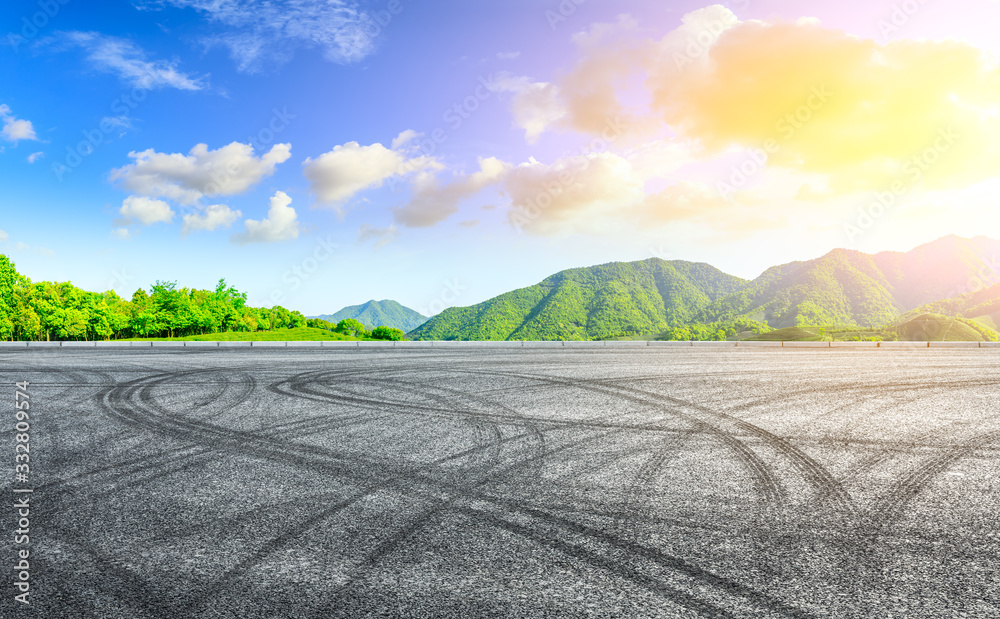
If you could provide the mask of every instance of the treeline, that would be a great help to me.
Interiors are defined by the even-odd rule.
[[[301,313],[280,307],[254,308],[246,305],[247,296],[220,279],[215,291],[177,288],[176,282],[157,282],[147,291],[139,289],[127,300],[112,291],[100,293],[88,292],[69,283],[33,282],[18,272],[6,256],[0,254],[0,340],[102,340],[153,337],[180,337],[232,331],[256,332],[306,326],[308,320]]]
[[[322,329],[349,336],[363,339],[368,338],[376,340],[393,341],[401,341],[405,339],[405,333],[401,329],[384,326],[379,326],[369,331],[366,325],[355,319],[344,319],[335,324],[322,319],[307,319],[307,327]]]
[[[744,317],[739,317],[731,320],[705,324],[697,323],[672,328],[659,335],[656,339],[671,341],[724,341],[732,339],[744,339],[773,331],[767,324]]]

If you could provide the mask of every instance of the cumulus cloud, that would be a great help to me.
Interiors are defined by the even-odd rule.
[[[422,134],[413,130],[405,130],[394,139],[392,143],[392,149],[397,150],[401,149],[415,139],[421,136]]]
[[[213,231],[220,228],[228,228],[242,216],[241,211],[231,209],[228,205],[218,204],[208,206],[196,212],[183,215],[182,236],[195,231]]]
[[[129,229],[125,227],[120,227],[112,229],[111,234],[112,237],[121,240],[125,240],[131,237],[131,233]]]
[[[88,60],[94,68],[100,71],[117,75],[122,81],[134,87],[146,89],[169,88],[192,91],[204,89],[208,78],[188,75],[177,68],[176,63],[159,60],[148,60],[144,51],[129,40],[105,35],[95,32],[71,31],[60,33],[59,38],[64,44],[75,46],[83,50]]]
[[[357,3],[349,0],[327,0],[320,2],[305,0],[145,0],[140,6],[151,8],[169,6],[194,9],[220,28],[220,32],[207,38],[205,42],[208,46],[220,45],[226,47],[241,72],[254,73],[288,61],[297,47],[319,48],[328,61],[344,64],[360,61],[374,51],[379,27],[367,13],[361,10]]]
[[[615,218],[623,209],[636,203],[644,197],[644,181],[626,158],[611,153],[593,153],[559,160],[548,166],[532,158],[513,169],[505,176],[503,188],[511,200],[509,220],[516,228],[537,234],[551,234],[568,229],[587,230],[599,229],[606,220]]]
[[[339,146],[315,159],[307,158],[303,163],[304,174],[311,185],[312,191],[322,203],[336,207],[342,204],[363,190],[379,187],[389,178],[440,168],[435,159],[427,156],[409,157],[402,148],[417,135],[407,130],[393,141],[394,148],[387,148],[380,143],[363,146],[356,142],[350,142]]]
[[[38,160],[44,157],[44,152],[36,152],[31,154],[27,157],[27,161],[32,164]]]
[[[578,33],[573,37],[581,56],[575,67],[556,82],[536,81],[523,76],[501,75],[495,82],[497,91],[513,93],[511,111],[515,124],[524,130],[527,142],[535,143],[542,134],[551,129],[573,130],[598,134],[605,132],[610,122],[623,123],[635,127],[637,123],[620,103],[617,92],[643,64],[643,57],[649,45],[636,42],[631,34],[638,24],[631,16],[623,15],[614,23],[596,23],[588,30]],[[613,53],[609,53],[605,46],[612,46]]]
[[[193,147],[187,155],[176,153],[159,153],[152,149],[127,154],[135,162],[112,171],[110,177],[128,191],[140,195],[172,199],[182,204],[195,205],[204,196],[235,195],[245,192],[264,178],[272,175],[277,165],[287,160],[291,155],[291,144],[276,144],[266,153],[256,157],[252,145],[234,142],[215,150],[209,150],[206,144],[199,144]]]
[[[433,174],[422,174],[415,181],[410,202],[402,207],[394,210],[394,219],[399,224],[408,227],[424,227],[433,226],[456,212],[461,201],[500,181],[510,168],[508,164],[496,158],[479,159],[480,170],[471,174],[461,175],[451,183],[441,185]]]
[[[239,244],[268,243],[283,241],[297,238],[300,233],[296,210],[290,206],[292,199],[282,191],[278,191],[270,200],[270,206],[267,217],[259,221],[249,219],[245,221],[245,231],[232,237],[232,241]]]
[[[145,225],[151,225],[157,223],[168,223],[172,221],[174,213],[169,204],[163,201],[142,196],[130,196],[124,200],[119,212],[122,218],[121,222],[126,225],[140,224]]]
[[[831,218],[830,211],[815,208],[816,204],[804,205],[796,195],[803,183],[816,181],[816,177],[796,171],[776,168],[762,172],[759,181],[754,187],[742,189],[727,198],[720,194],[712,182],[697,180],[676,181],[665,188],[647,196],[633,206],[624,210],[621,215],[643,228],[668,227],[675,230],[682,229],[711,242],[728,242],[752,236],[762,231],[787,230],[791,219],[802,228],[817,230],[827,225]],[[846,198],[846,204],[850,204],[854,198]]]
[[[616,24],[599,24],[573,38],[579,47],[579,61],[551,83],[522,81],[512,102],[512,114],[531,140],[547,130],[568,128],[600,135],[608,117],[621,117],[633,134],[672,134],[697,145],[703,155],[712,156],[738,148],[770,148],[768,166],[828,176],[831,195],[883,188],[906,176],[932,190],[963,186],[996,175],[994,162],[1000,154],[1000,72],[994,57],[962,41],[898,40],[881,43],[826,27],[814,18],[794,22],[740,21],[727,7],[714,5],[686,14],[681,24],[658,39],[637,38],[629,18],[620,18]],[[627,92],[629,100],[649,100],[643,110],[623,106]]]
[[[568,111],[560,96],[559,88],[555,85],[547,82],[535,82],[524,76],[502,75],[494,79],[493,86],[496,91],[513,93],[511,111],[515,125],[524,130],[527,143],[535,143],[544,132],[567,116]]]
[[[7,141],[15,144],[21,140],[38,140],[37,136],[31,122],[27,120],[19,119],[13,114],[9,106],[5,104],[0,104],[0,118],[3,122],[2,130],[0,128],[0,137]]]
[[[883,45],[808,21],[774,24],[754,21],[735,24],[722,33],[705,52],[707,61],[681,67],[661,56],[649,81],[655,107],[669,126],[717,151],[732,145],[760,147],[770,140],[779,147],[770,156],[771,164],[834,176],[834,186],[849,191],[886,186],[920,155],[940,142],[943,131],[953,137],[920,179],[934,189],[994,176],[993,165],[1000,141],[1000,74],[994,61],[971,45],[955,41],[898,40]]]

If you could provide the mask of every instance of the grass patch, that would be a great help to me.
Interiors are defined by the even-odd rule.
[[[174,338],[133,338],[120,341],[354,341],[365,340],[369,338],[355,338],[336,333],[323,329],[304,327],[289,329],[282,329],[271,331],[245,332],[226,332]]]
[[[893,341],[898,339],[896,333],[888,329],[881,329],[865,328],[854,326],[798,326],[780,329],[748,338],[749,341]]]
[[[988,341],[993,338],[988,336],[991,330],[983,325],[967,320],[931,313],[926,313],[896,325],[895,328],[899,334],[900,339],[908,341]]]

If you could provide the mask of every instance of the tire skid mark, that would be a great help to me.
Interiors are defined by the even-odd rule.
[[[693,415],[688,414],[675,409],[663,409],[661,400],[666,399],[654,393],[619,387],[597,387],[586,382],[545,375],[519,374],[465,370],[465,372],[512,377],[543,382],[549,384],[581,389],[613,396],[647,406],[651,406],[689,423],[696,429],[720,441],[735,455],[752,477],[755,485],[766,503],[773,505],[780,505],[786,500],[787,494],[769,465],[764,461],[745,443],[729,432]],[[694,409],[688,402],[666,398],[672,404]],[[654,476],[656,471],[651,472]]]
[[[669,585],[634,568],[577,544],[566,541],[562,536],[543,534],[535,527],[528,527],[490,512],[473,508],[459,508],[461,513],[539,544],[551,548],[578,560],[609,572],[647,589],[674,603],[707,617],[730,618],[742,616],[699,598],[691,593]],[[549,524],[561,524],[563,529],[606,544],[618,550],[624,550],[634,557],[640,557],[669,570],[689,577],[697,583],[711,586],[728,594],[751,602],[770,612],[789,617],[810,617],[807,613],[786,605],[778,600],[739,583],[719,576],[676,557],[672,557],[646,547],[631,544],[571,521],[567,521],[536,510],[519,510]]]
[[[227,431],[214,425],[181,420],[168,411],[159,410],[151,390],[161,383],[182,378],[187,372],[171,374],[164,374],[153,380],[144,379],[110,390],[104,399],[111,410],[123,420],[160,433],[190,440],[193,432],[199,442],[207,443],[217,449],[229,449],[262,457],[301,464],[313,469],[319,466],[329,472],[344,474],[344,466],[323,466],[324,461],[341,455],[325,450],[293,444],[300,453],[288,453],[288,449],[274,450],[255,444],[253,437],[243,432]],[[451,490],[459,490],[437,479],[427,479],[426,472],[437,464],[432,463],[415,471],[405,468],[400,471],[403,476],[416,482],[437,484]],[[334,513],[345,509],[350,504],[336,504],[322,513],[310,518],[302,529],[300,535]],[[132,415],[122,410],[130,400],[141,403],[149,419],[144,419],[141,413]],[[278,549],[289,542],[296,535],[283,535],[270,542],[268,548]],[[609,433],[645,428],[618,427],[611,425]],[[379,552],[388,553],[394,546],[390,543],[380,545]],[[568,424],[573,429],[596,429],[592,426]],[[601,532],[603,537],[625,544],[629,548],[628,543]],[[365,467],[364,474],[370,477],[373,472],[370,467]],[[355,502],[366,495],[358,495],[347,502]],[[345,457],[358,461],[357,454],[349,454]],[[554,424],[556,429],[566,428],[567,424]],[[345,474],[357,476],[357,471],[347,470]],[[245,575],[254,565],[244,565]],[[523,466],[527,461],[518,461],[514,466]],[[269,552],[257,558],[262,560]],[[473,494],[471,498],[483,498]]]
[[[534,446],[535,454],[544,454],[546,441],[544,433],[539,427],[538,423],[532,420],[513,408],[493,400],[458,389],[435,385],[433,389],[488,406],[500,410],[504,415],[521,421],[520,427],[524,428]],[[411,389],[416,387],[416,383],[412,381],[403,381],[395,378],[395,383],[405,385]],[[495,437],[498,442],[501,436],[498,432]],[[492,427],[498,430],[498,425],[494,423]],[[540,466],[544,463],[539,459]]]
[[[878,532],[896,522],[902,515],[909,502],[916,498],[931,481],[980,448],[1000,440],[1000,429],[973,437],[959,446],[942,450],[942,452],[928,459],[892,487],[871,509],[868,524],[871,530]]]
[[[148,617],[171,619],[176,617],[154,602],[159,598],[150,591],[149,582],[136,572],[120,564],[118,560],[108,556],[95,546],[85,541],[75,532],[50,524],[48,529],[63,543],[76,548],[91,558],[98,567],[98,572],[103,578],[89,578],[88,582],[92,587],[94,582],[109,581],[114,582],[114,590],[105,590],[101,592],[120,600],[138,601],[142,604],[141,611]]]
[[[432,517],[444,512],[460,498],[475,501],[487,501],[501,507],[546,519],[553,524],[566,526],[574,533],[598,540],[626,552],[641,549],[646,558],[654,557],[661,566],[670,569],[682,568],[689,577],[715,587],[722,584],[727,592],[737,591],[740,595],[764,600],[767,606],[782,609],[781,615],[797,617],[807,617],[805,613],[791,607],[785,608],[782,603],[749,587],[716,576],[707,571],[675,558],[663,562],[664,555],[658,551],[650,548],[545,512],[529,505],[492,496],[475,490],[491,480],[482,480],[472,488],[464,486],[448,486],[444,489],[454,491],[461,496],[437,500],[441,503],[418,515],[411,524],[378,546],[365,563],[366,570],[374,569],[380,559],[386,557],[429,522]],[[550,450],[540,458],[571,450],[622,432],[622,430],[612,430],[583,438]],[[335,607],[339,597],[363,576],[356,572],[349,581],[337,589],[333,598],[316,616],[325,617],[331,608]],[[495,476],[507,476],[515,469],[528,465],[525,460],[513,464]],[[622,574],[631,580],[635,572],[627,570]],[[660,593],[665,591],[659,586]]]
[[[505,414],[490,413],[468,409],[445,408],[428,405],[424,405],[352,395],[344,395],[305,388],[301,391],[278,392],[283,395],[292,396],[326,404],[335,403],[346,403],[375,410],[385,411],[387,407],[400,409],[407,414],[419,412],[441,417],[448,417],[477,415],[499,420],[511,424],[522,422],[529,422],[552,429],[557,428],[590,429],[596,430],[605,429],[615,429],[654,432],[669,434],[678,433],[693,433],[694,431],[666,428],[658,424],[619,424],[594,420],[586,421],[567,421],[524,415],[513,416]]]
[[[853,499],[838,480],[825,468],[804,452],[783,438],[747,421],[695,403],[653,392],[618,385],[610,388],[695,410],[725,423],[734,425],[737,429],[749,434],[755,436],[787,458],[811,486],[819,492],[821,500],[829,503],[839,511],[849,515],[854,513]],[[734,440],[733,434],[720,429],[725,435]],[[587,389],[586,383],[575,385],[579,388]]]

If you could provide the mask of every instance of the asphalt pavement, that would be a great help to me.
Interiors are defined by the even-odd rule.
[[[3,463],[0,616],[56,618],[495,617],[999,617],[1000,594],[1000,349],[416,349],[100,349],[0,349],[0,459]],[[22,517],[30,520],[27,543],[16,543]],[[30,605],[15,600],[26,572]],[[19,429],[15,408],[18,401],[31,402]],[[20,481],[14,474],[17,462],[31,464]]]

